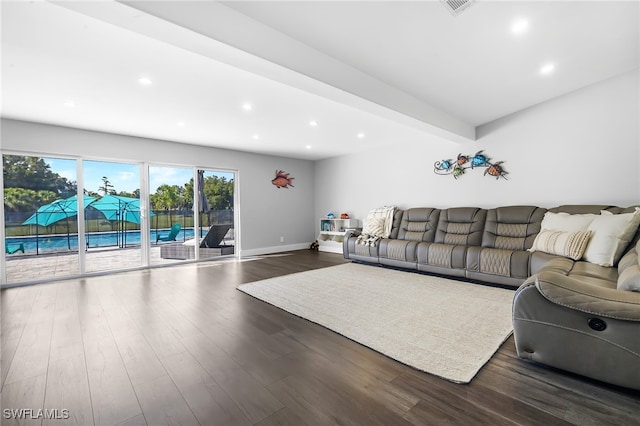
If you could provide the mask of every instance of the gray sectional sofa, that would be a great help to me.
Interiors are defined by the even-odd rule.
[[[358,230],[348,231],[343,244],[344,257],[355,261],[462,278],[516,288],[513,307],[514,334],[517,352],[520,357],[628,388],[640,389],[640,241],[640,230],[628,243],[621,261],[610,267],[539,251],[530,251],[546,213],[599,214],[603,210],[612,214],[633,213],[636,207],[623,208],[599,205],[571,205],[549,209],[533,206],[510,206],[487,209],[468,207],[443,209],[429,208],[413,208],[395,211],[390,235],[370,245],[359,244]],[[621,280],[636,291],[618,290]]]

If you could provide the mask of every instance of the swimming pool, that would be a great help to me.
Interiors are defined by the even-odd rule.
[[[71,234],[68,239],[66,234],[58,235],[46,235],[23,237],[7,237],[6,240],[7,247],[13,248],[24,242],[25,254],[38,254],[74,251],[78,251],[78,239],[77,234]],[[136,230],[123,232],[103,232],[86,234],[84,247],[92,248],[109,247],[131,247],[140,246],[140,231]],[[193,238],[194,234],[193,228],[188,229],[182,229],[176,237],[176,241],[183,241]],[[150,231],[150,240],[152,244],[156,241],[156,230]],[[168,235],[169,229],[157,231],[161,235]],[[202,231],[206,234],[206,229]]]

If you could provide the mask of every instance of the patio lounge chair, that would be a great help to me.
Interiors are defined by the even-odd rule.
[[[19,251],[20,251],[23,253],[25,252],[24,245],[24,243],[19,243],[19,245],[17,247],[13,248],[9,248],[8,243],[7,245],[5,241],[5,253],[8,254],[13,254]]]
[[[233,245],[221,244],[226,234],[232,226],[231,224],[216,225],[212,225],[206,235],[200,241],[199,247],[198,244],[198,238],[190,239],[183,243],[165,244],[160,247],[162,259],[169,259],[190,260],[194,259],[198,250],[200,259],[210,258],[233,254],[235,249]]]
[[[224,237],[232,226],[229,224],[217,224],[215,225],[211,225],[209,230],[205,236],[200,244],[200,248],[218,248]]]
[[[176,239],[177,234],[179,233],[181,229],[181,224],[177,223],[172,226],[170,231],[168,235],[166,236],[161,236],[158,232],[156,242],[157,243],[160,241],[168,242],[169,241],[175,241]]]

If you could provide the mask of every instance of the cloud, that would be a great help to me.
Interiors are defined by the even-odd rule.
[[[137,173],[122,171],[124,172],[119,172],[117,176],[117,181],[129,181],[133,179],[139,180],[138,175]]]
[[[193,177],[193,169],[158,166],[150,166],[149,170],[150,192],[155,193],[157,188],[163,184],[183,186]]]

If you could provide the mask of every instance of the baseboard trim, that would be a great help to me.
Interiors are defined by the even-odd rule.
[[[295,244],[274,246],[268,247],[264,247],[255,249],[243,250],[240,251],[239,256],[241,258],[243,257],[254,256],[284,252],[297,250],[308,249],[311,243],[310,241],[305,243],[301,243]]]

